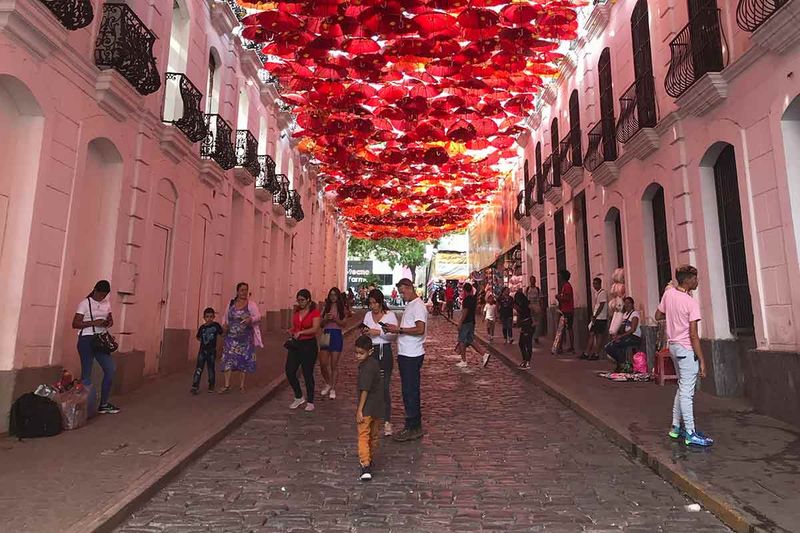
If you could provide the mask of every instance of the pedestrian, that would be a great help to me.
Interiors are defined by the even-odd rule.
[[[355,301],[355,295],[351,287],[350,286],[347,290],[347,298],[349,315],[347,316],[352,316],[353,312],[352,311],[355,306],[356,302]]]
[[[391,295],[391,301],[392,305],[396,305],[397,304],[398,292],[395,286],[392,290]]]
[[[558,348],[556,353],[562,353],[562,351],[573,352],[575,347],[574,344],[574,333],[573,329],[574,313],[574,291],[569,281],[571,277],[571,273],[567,270],[561,270],[559,274],[560,288],[559,292],[556,296],[559,306],[559,310],[564,319],[564,331],[561,336]],[[569,338],[569,349],[561,349],[565,343],[565,338]]]
[[[446,287],[444,292],[446,312],[446,315],[448,319],[452,320],[454,314],[455,302],[455,298],[456,296],[455,291],[451,284],[446,283]]]
[[[373,351],[373,340],[368,336],[363,335],[356,340],[355,347],[356,357],[359,363],[358,370],[358,398],[356,416],[358,432],[358,452],[360,464],[360,481],[368,481],[372,479],[372,472],[373,462],[378,446],[381,427],[385,411],[383,378],[379,362],[371,355]]]
[[[510,295],[510,289],[504,286],[501,290],[498,306],[498,313],[501,321],[504,343],[513,344],[513,321],[514,303],[513,299]]]
[[[689,264],[676,269],[675,276],[678,286],[674,289],[667,288],[664,293],[655,314],[655,320],[666,320],[666,329],[669,350],[678,376],[678,387],[673,404],[672,426],[668,435],[674,439],[683,438],[686,445],[709,446],[715,441],[696,430],[693,411],[693,400],[698,374],[701,378],[706,376],[706,367],[698,331],[698,324],[701,319],[699,303],[689,293],[698,287],[697,269]]]
[[[314,368],[318,354],[317,334],[320,332],[321,314],[308,289],[300,289],[296,295],[296,304],[292,318],[292,326],[289,332],[291,339],[286,343],[287,349],[287,358],[285,368],[287,379],[293,390],[295,400],[290,404],[289,409],[296,409],[306,402],[305,411],[309,412],[315,410],[314,399]],[[307,397],[303,398],[297,373],[301,366],[306,387]]]
[[[249,287],[247,283],[241,282],[236,285],[236,297],[231,300],[223,321],[223,331],[225,336],[222,355],[224,378],[224,387],[219,393],[226,393],[230,390],[231,372],[237,372],[241,373],[240,391],[245,392],[245,375],[256,371],[256,348],[263,346],[259,323],[261,319],[261,315],[256,303],[249,299]]]
[[[461,360],[455,366],[462,368],[467,366],[467,362],[466,353],[470,346],[473,346],[474,340],[474,333],[476,321],[477,302],[477,298],[473,293],[473,286],[468,282],[463,285],[464,298],[458,326],[458,341],[456,347],[456,353],[460,354]],[[483,356],[482,363],[484,367],[488,364],[489,358],[488,353]]]
[[[529,302],[529,308],[534,332],[532,337],[534,342],[538,345],[538,338],[535,333],[538,329],[538,323],[542,318],[541,295],[540,290],[537,285],[537,281],[535,276],[530,276],[529,281],[529,286],[526,288],[525,295]]]
[[[343,295],[337,287],[332,287],[328,293],[322,313],[321,322],[323,333],[319,351],[320,369],[325,385],[320,393],[323,398],[327,396],[332,400],[336,398],[336,393],[335,389],[338,376],[338,365],[343,347],[343,327],[346,323],[346,315]]]
[[[427,317],[427,308],[416,292],[412,281],[406,277],[398,282],[397,287],[406,304],[399,326],[388,325],[384,328],[386,332],[398,334],[398,367],[401,379],[402,393],[406,416],[405,428],[398,434],[394,435],[395,440],[401,442],[417,439],[423,437],[422,422],[420,385],[421,377],[421,369],[424,361]]]
[[[486,323],[487,330],[487,334],[489,338],[489,343],[493,342],[495,330],[495,323],[497,316],[497,304],[494,295],[490,293],[486,298],[486,303],[483,308],[484,314],[484,319]]]
[[[586,349],[579,358],[592,361],[600,359],[598,353],[600,346],[604,346],[605,337],[608,331],[608,296],[606,291],[602,287],[602,281],[599,277],[595,277],[592,282],[593,288],[593,310],[589,326],[589,335]]]
[[[605,351],[616,363],[615,372],[622,371],[626,355],[626,350],[630,347],[639,347],[641,343],[640,315],[634,308],[635,303],[632,297],[628,296],[623,299],[623,319],[620,328],[611,341],[605,347]]]
[[[196,337],[200,344],[197,357],[197,361],[192,383],[191,393],[196,395],[199,391],[199,386],[204,367],[207,367],[208,387],[208,393],[214,392],[215,384],[215,367],[217,354],[218,342],[219,337],[223,334],[223,328],[215,319],[215,310],[211,307],[207,307],[203,313],[203,318],[204,322],[198,329]]]
[[[110,301],[107,297],[112,289],[108,280],[100,280],[94,286],[93,290],[79,303],[72,321],[72,328],[79,330],[77,348],[80,356],[81,368],[81,380],[84,385],[91,385],[91,375],[95,359],[103,370],[103,378],[101,388],[100,404],[97,411],[104,414],[116,414],[121,410],[109,401],[113,378],[116,368],[115,362],[110,353],[105,352],[99,344],[94,342],[96,336],[106,333],[114,324]]]
[[[397,316],[387,308],[383,293],[379,290],[374,290],[368,296],[369,311],[364,315],[362,333],[371,337],[373,345],[373,355],[379,362],[383,373],[385,414],[384,419],[384,436],[391,436],[393,432],[391,421],[392,406],[391,401],[391,378],[393,370],[393,355],[391,343],[397,338],[397,334],[391,334],[384,330],[384,325],[398,325]]]
[[[520,350],[523,360],[519,367],[521,369],[526,370],[531,368],[532,353],[533,325],[529,302],[523,291],[519,288],[514,297],[514,307],[517,314],[517,324],[520,328],[519,345]]]

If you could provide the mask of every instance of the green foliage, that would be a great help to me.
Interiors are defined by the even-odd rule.
[[[424,263],[426,242],[407,238],[395,239],[368,240],[351,238],[349,242],[348,255],[353,258],[366,260],[372,258],[386,262],[393,268],[399,265],[410,269],[414,277],[417,268]]]

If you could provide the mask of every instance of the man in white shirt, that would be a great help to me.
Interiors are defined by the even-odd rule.
[[[410,279],[404,277],[396,285],[406,303],[399,326],[388,324],[384,327],[385,331],[398,334],[398,367],[401,379],[403,400],[406,414],[406,421],[405,428],[399,433],[394,436],[394,440],[401,442],[418,439],[423,436],[421,421],[420,377],[425,352],[424,343],[426,336],[427,309],[422,299],[418,296]]]
[[[593,278],[593,289],[594,289],[592,314],[590,318],[588,343],[585,351],[579,358],[586,360],[599,360],[598,352],[605,343],[605,339],[608,329],[608,299],[607,292],[602,287],[602,280],[598,277]]]

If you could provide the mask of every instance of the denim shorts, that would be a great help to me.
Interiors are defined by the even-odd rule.
[[[474,333],[475,325],[473,321],[469,323],[463,323],[459,329],[458,342],[459,342],[466,346],[472,345],[474,340]]]
[[[330,342],[328,348],[321,348],[331,352],[343,352],[343,335],[341,329],[325,329],[323,332],[330,335]]]

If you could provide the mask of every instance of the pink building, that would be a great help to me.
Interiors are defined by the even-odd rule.
[[[307,286],[321,300],[329,287],[344,284],[346,234],[318,187],[314,169],[299,154],[291,138],[291,116],[281,110],[274,84],[262,82],[261,59],[234,34],[239,22],[230,4],[223,0],[130,0],[122,4],[90,0],[44,3],[38,0],[11,0],[0,4],[0,160],[5,168],[0,177],[0,291],[6,304],[0,312],[0,412],[6,413],[13,398],[41,383],[54,381],[62,367],[79,372],[75,331],[69,326],[76,306],[99,278],[111,280],[115,332],[122,345],[117,359],[119,385],[126,390],[136,386],[144,376],[169,372],[194,357],[193,333],[206,306],[223,309],[238,281],[249,281],[252,296],[265,314],[264,332],[276,331],[287,318],[296,290]]]

